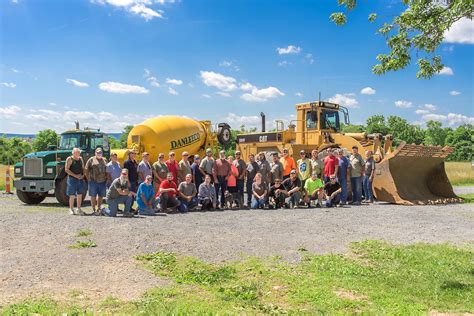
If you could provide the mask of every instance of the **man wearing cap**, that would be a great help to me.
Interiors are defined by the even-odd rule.
[[[187,153],[186,151],[182,153],[182,158],[179,163],[178,166],[178,184],[185,181],[186,175],[192,173],[191,166],[188,160],[189,156],[188,151]]]
[[[270,171],[271,179],[270,184],[273,185],[275,184],[276,180],[282,180],[283,174],[283,166],[279,159],[277,151],[272,154],[272,161],[270,164]]]
[[[159,202],[161,207],[161,211],[165,213],[168,208],[172,208],[174,211],[181,204],[176,198],[178,191],[177,186],[175,182],[173,173],[169,172],[167,175],[167,180],[163,181],[160,185],[159,192],[157,192],[156,197],[159,198]]]
[[[247,178],[246,182],[247,202],[247,208],[251,208],[251,202],[253,194],[252,191],[252,187],[255,176],[257,173],[259,168],[258,164],[255,160],[255,158],[254,154],[250,154],[249,157],[249,162],[247,165],[246,172]]]
[[[89,194],[91,198],[91,203],[94,215],[100,215],[100,212],[102,205],[103,198],[106,196],[106,184],[107,176],[106,172],[107,166],[107,161],[103,156],[103,152],[101,148],[97,148],[95,151],[95,156],[89,158],[84,167],[85,175],[88,180],[89,190]]]
[[[151,216],[155,215],[155,192],[152,181],[152,175],[147,175],[144,182],[141,183],[138,188],[137,195],[138,213],[141,215],[147,215]]]
[[[301,191],[301,182],[297,175],[297,171],[294,169],[290,171],[289,178],[288,178],[282,182],[282,184],[286,190],[285,192],[286,198],[286,202],[289,206],[291,208],[298,208],[301,196],[300,189]]]
[[[265,154],[264,152],[260,152],[258,158],[259,156],[257,163],[259,167],[258,173],[259,172],[262,176],[262,181],[268,184],[271,180],[271,170],[269,162],[266,159]]]
[[[147,176],[152,176],[153,172],[152,171],[152,167],[149,161],[149,155],[147,152],[143,152],[142,156],[142,160],[138,165],[137,169],[138,171],[138,182],[139,184],[143,183],[146,179]]]
[[[337,178],[341,186],[341,194],[340,196],[341,200],[341,204],[343,205],[347,203],[348,191],[347,180],[347,176],[350,171],[350,163],[348,158],[344,155],[344,151],[343,149],[339,149],[338,151],[339,165]]]
[[[313,172],[311,176],[311,178],[307,179],[304,186],[305,196],[304,201],[305,199],[305,203],[307,203],[308,207],[311,207],[311,201],[317,201],[316,206],[317,208],[321,207],[322,201],[324,197],[324,191],[323,189],[324,185],[320,178],[318,178],[318,176],[317,172]]]
[[[323,180],[323,177],[324,163],[319,157],[318,152],[315,148],[311,153],[311,160],[312,172],[316,172],[318,174],[318,178],[319,178]]]
[[[238,174],[236,181],[237,190],[240,196],[241,204],[239,205],[243,206],[244,204],[244,188],[245,182],[246,168],[247,166],[245,162],[241,157],[241,152],[236,150],[235,155],[235,159],[233,163],[236,168],[237,166]]]
[[[214,179],[213,174],[213,170],[215,162],[211,148],[207,148],[206,151],[206,157],[203,158],[200,163],[199,168],[203,177],[207,174],[211,176],[211,182],[213,182],[217,179]]]
[[[350,168],[350,178],[352,194],[352,205],[360,205],[362,200],[362,176],[365,172],[364,167],[365,167],[365,163],[362,157],[358,152],[358,147],[353,145],[352,149],[352,153],[349,158]]]
[[[213,169],[213,173],[215,181],[216,193],[219,196],[219,190],[221,196],[220,203],[221,207],[224,207],[225,201],[225,192],[227,189],[227,182],[232,170],[230,164],[227,160],[225,156],[225,151],[221,150],[219,154],[220,158],[215,161]]]
[[[300,153],[300,158],[297,162],[297,164],[298,176],[301,182],[302,187],[303,189],[306,181],[306,180],[310,178],[312,174],[312,166],[310,161],[306,156],[305,150],[301,150]]]
[[[122,202],[125,206],[123,214],[124,217],[133,217],[133,214],[131,212],[131,206],[133,202],[133,197],[135,193],[129,190],[130,185],[128,178],[128,169],[122,169],[120,176],[112,182],[107,193],[107,198],[108,208],[102,210],[102,214],[107,216],[114,217],[117,215],[118,205]]]
[[[292,170],[296,170],[296,165],[294,160],[290,155],[289,157],[289,152],[287,148],[284,148],[282,152],[282,156],[280,159],[281,164],[282,162],[283,168],[283,178],[284,180],[290,177],[290,173]]]
[[[106,166],[107,182],[107,187],[110,187],[111,183],[120,176],[121,172],[121,168],[120,164],[117,159],[117,154],[112,152],[110,156],[111,159],[112,160],[108,162]]]
[[[157,161],[152,165],[154,178],[154,184],[155,192],[158,191],[159,187],[161,183],[162,182],[166,180],[167,174],[169,171],[167,166],[164,160],[164,155],[163,153],[159,153],[158,157],[158,161]]]
[[[327,199],[326,202],[326,207],[331,207],[335,206],[339,204],[340,200],[341,187],[339,183],[338,183],[335,175],[331,175],[330,178],[330,182],[326,183],[324,187]]]
[[[200,184],[203,182],[203,178],[204,176],[199,168],[199,166],[201,162],[200,156],[195,154],[193,164],[191,164],[191,168],[193,180],[191,181],[195,184],[196,188],[199,188]]]
[[[188,173],[185,177],[185,180],[179,184],[178,191],[178,197],[180,204],[178,208],[181,213],[186,213],[190,210],[194,209],[198,204],[198,200],[196,196],[197,194],[197,190],[195,185],[192,181],[192,174]]]
[[[173,180],[177,186],[178,182],[178,171],[179,167],[177,162],[175,159],[175,152],[170,152],[169,154],[169,158],[166,162],[169,172],[171,172],[173,175]]]
[[[135,150],[131,150],[128,154],[128,158],[124,163],[124,168],[128,170],[128,178],[130,187],[130,191],[135,192],[137,191],[138,185],[138,165],[135,159],[136,155],[136,151]]]

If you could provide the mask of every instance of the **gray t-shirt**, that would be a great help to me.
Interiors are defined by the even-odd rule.
[[[206,174],[212,175],[212,173],[215,161],[213,158],[209,158],[206,156],[201,160],[200,167],[201,168],[205,171]]]
[[[373,158],[373,156],[365,161],[365,174],[366,176],[370,176],[372,172],[373,169],[375,169],[375,162]]]
[[[270,163],[271,171],[271,183],[273,183],[278,179],[282,180],[283,170],[283,166],[281,162],[279,161]]]
[[[143,177],[146,178],[146,176],[151,175],[152,177],[152,168],[150,163],[146,163],[143,161],[142,161],[138,164],[138,168],[137,169],[139,173],[143,174]],[[139,176],[139,183],[143,182]]]
[[[129,189],[129,183],[127,182],[122,185],[120,181],[120,178],[118,178],[113,181],[112,182],[107,192],[106,197],[108,199],[115,199],[119,197],[120,195],[118,191],[118,189],[127,190]]]
[[[349,158],[351,168],[350,172],[350,176],[353,177],[361,177],[362,175],[362,170],[364,165],[364,161],[361,155],[359,154],[353,155],[355,154],[351,154]]]
[[[237,167],[239,173],[237,177],[239,179],[244,179],[245,176],[246,164],[243,159],[236,159],[233,163],[235,167]]]
[[[186,182],[182,182],[179,184],[178,191],[187,196],[192,196],[192,195],[197,193],[196,187],[194,183],[187,184]]]
[[[265,160],[259,161],[257,162],[259,167],[258,173],[259,171],[262,175],[262,180],[264,181],[268,181],[266,180],[270,178],[269,177],[270,169],[271,171],[270,165],[266,159]]]

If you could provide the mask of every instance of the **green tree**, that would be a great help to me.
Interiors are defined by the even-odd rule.
[[[390,132],[394,138],[394,145],[397,146],[404,140],[407,144],[421,144],[424,139],[424,131],[418,126],[412,125],[407,122],[407,120],[397,116],[389,116],[387,119],[387,125]]]
[[[129,125],[125,126],[123,131],[120,137],[120,144],[121,148],[127,148],[128,143],[127,145],[128,136],[131,130],[134,126],[132,125]]]
[[[449,132],[446,138],[446,145],[450,146],[455,148],[455,150],[448,158],[448,160],[461,161],[470,161],[473,159],[474,147],[474,129],[473,125],[462,125],[450,132]]]
[[[47,130],[43,130],[38,133],[33,141],[33,149],[36,151],[42,151],[47,150],[48,146],[51,145],[57,146],[59,141],[59,137],[57,133],[53,130],[49,129],[45,129]]]
[[[427,122],[427,127],[425,131],[425,138],[424,143],[427,145],[445,146],[446,137],[451,130],[450,128],[443,128],[441,123],[437,121],[433,121],[431,120]]]
[[[375,115],[368,117],[366,121],[367,129],[366,127],[366,132],[370,134],[375,133],[380,133],[384,135],[388,134],[389,130],[386,123],[385,117],[382,115]]]
[[[0,164],[8,165],[9,164],[11,165],[21,160],[24,155],[32,151],[32,147],[30,143],[22,139],[17,137],[9,139],[3,135],[0,139]]]
[[[116,137],[109,136],[109,144],[111,149],[119,149],[123,148],[120,140],[115,138]]]
[[[348,124],[348,125],[341,123],[341,131],[344,133],[353,133],[366,132],[366,127],[362,125],[356,125]]]
[[[381,21],[377,33],[385,37],[389,52],[377,55],[378,64],[371,69],[374,74],[381,75],[391,71],[395,71],[406,68],[412,61],[412,57],[416,58],[418,67],[417,78],[430,78],[443,68],[441,57],[435,53],[444,38],[445,32],[457,21],[463,18],[473,18],[473,0],[400,0],[406,9],[390,20],[385,17],[380,17],[375,13],[371,13],[368,17],[369,22]],[[345,12],[337,12],[330,15],[330,19],[337,25],[344,25],[347,21],[347,14],[356,8],[357,0],[337,0],[339,5],[345,7]]]

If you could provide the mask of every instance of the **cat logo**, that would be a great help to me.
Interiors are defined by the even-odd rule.
[[[267,142],[267,135],[262,135],[264,136],[259,136],[259,142]]]

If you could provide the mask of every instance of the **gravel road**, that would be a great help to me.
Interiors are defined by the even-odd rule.
[[[396,243],[426,242],[431,243],[448,242],[461,245],[474,241],[474,204],[462,204],[442,206],[414,206],[410,207],[384,204],[328,209],[269,210],[250,210],[207,212],[136,218],[112,218],[88,216],[81,217],[68,215],[66,208],[60,207],[51,197],[38,206],[25,206],[14,196],[1,195],[0,203],[0,306],[31,295],[47,294],[57,298],[68,297],[74,292],[95,302],[111,295],[126,300],[137,298],[147,289],[167,283],[139,267],[133,257],[138,254],[162,250],[195,256],[211,262],[238,258],[242,255],[280,255],[287,260],[294,261],[300,258],[298,249],[302,247],[316,253],[345,252],[349,243],[369,239],[381,239]],[[95,241],[97,248],[71,249],[67,247],[79,239]],[[93,234],[88,237],[76,237],[79,229],[89,229]]]

